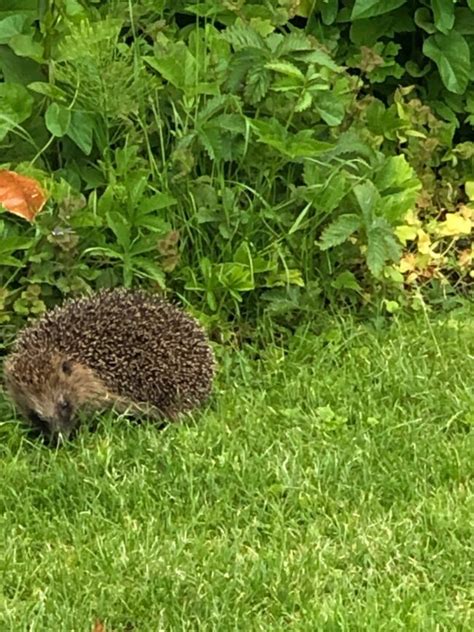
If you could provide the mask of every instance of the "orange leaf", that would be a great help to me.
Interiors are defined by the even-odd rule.
[[[104,624],[98,619],[95,622],[94,627],[92,632],[106,632]]]
[[[31,222],[43,207],[46,201],[46,196],[42,188],[36,180],[7,170],[0,170],[0,203],[6,210]]]

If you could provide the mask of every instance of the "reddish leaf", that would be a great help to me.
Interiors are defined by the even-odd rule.
[[[95,622],[92,632],[106,632],[104,624],[98,619]]]
[[[40,185],[35,179],[24,176],[8,170],[0,170],[0,203],[6,210],[31,222],[43,207],[46,201],[46,196]]]

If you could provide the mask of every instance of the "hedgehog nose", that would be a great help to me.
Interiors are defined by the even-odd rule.
[[[62,429],[60,430],[51,430],[49,434],[49,440],[51,444],[57,447],[61,446],[67,441],[69,437],[70,431]]]

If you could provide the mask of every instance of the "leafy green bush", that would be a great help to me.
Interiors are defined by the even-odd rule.
[[[285,317],[321,307],[326,301],[379,305],[382,298],[391,310],[412,301],[422,287],[433,300],[468,288],[472,277],[472,238],[474,182],[474,144],[469,140],[474,120],[471,51],[474,46],[474,3],[434,0],[420,4],[399,0],[320,1],[274,0],[264,3],[241,0],[104,2],[60,0],[46,2],[5,0],[0,11],[0,138],[4,167],[38,177],[50,192],[50,203],[31,226],[3,212],[0,218],[0,319],[6,332],[16,324],[16,316],[38,311],[63,294],[106,285],[143,283],[162,288],[171,287],[214,319],[269,313]]]

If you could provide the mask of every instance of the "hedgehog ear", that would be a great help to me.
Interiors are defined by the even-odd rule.
[[[66,360],[62,362],[61,367],[62,372],[66,375],[71,375],[72,371],[72,363],[68,360]]]

